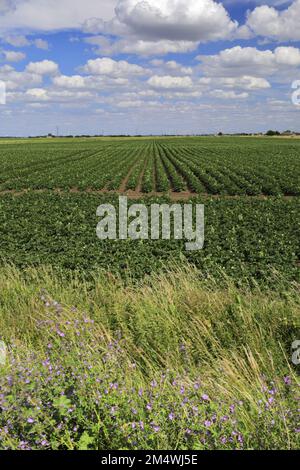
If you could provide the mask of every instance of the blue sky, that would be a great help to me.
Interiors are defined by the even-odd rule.
[[[300,78],[300,1],[262,0],[252,1],[174,0],[0,0],[0,80],[6,85],[6,104],[0,104],[0,135],[37,135],[55,132],[57,125],[61,134],[103,133],[107,134],[130,133],[174,133],[259,132],[270,128],[300,130],[300,107],[292,103],[292,83]]]

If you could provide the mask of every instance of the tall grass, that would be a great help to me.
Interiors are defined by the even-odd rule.
[[[7,365],[0,367],[0,449],[190,449],[294,449],[299,447],[299,369],[291,364],[291,343],[300,338],[299,329],[300,307],[298,285],[263,293],[259,288],[238,290],[229,278],[219,285],[212,279],[202,279],[194,268],[173,267],[171,271],[149,277],[137,285],[103,273],[95,274],[93,282],[85,282],[75,277],[67,282],[47,269],[29,269],[24,273],[9,265],[0,269],[0,324],[1,338],[8,346]]]

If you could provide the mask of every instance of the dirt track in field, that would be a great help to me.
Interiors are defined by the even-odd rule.
[[[137,164],[137,160],[132,166],[127,175],[122,182],[119,191],[121,192],[125,192],[126,190],[127,185],[132,173],[134,170]]]
[[[42,194],[49,193],[65,195],[66,194],[82,194],[105,195],[120,195],[127,196],[128,199],[135,200],[143,199],[151,197],[169,197],[171,201],[187,201],[193,198],[201,197],[211,199],[233,199],[266,200],[271,198],[275,198],[277,196],[259,195],[252,196],[250,195],[216,195],[205,193],[198,194],[190,191],[178,192],[170,191],[163,193],[156,192],[144,193],[138,190],[134,191],[130,190],[126,191],[122,190],[115,191],[105,190],[107,189],[96,190],[89,188],[83,190],[74,187],[66,190],[61,188],[49,189],[33,189],[11,190],[6,190],[0,191],[0,197],[8,195],[19,197],[28,194]],[[299,196],[284,196],[283,194],[282,198],[288,200],[292,200],[296,198],[300,198]],[[125,179],[121,186],[123,187]]]

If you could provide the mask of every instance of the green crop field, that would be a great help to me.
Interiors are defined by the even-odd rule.
[[[130,190],[142,193],[187,192],[201,194],[226,195],[282,195],[293,196],[300,195],[300,141],[236,138],[181,138],[183,139],[101,140],[47,141],[28,143],[15,141],[11,143],[0,143],[0,191],[31,189],[64,189],[123,191]]]
[[[300,199],[296,198],[287,199],[272,197],[265,199],[250,198],[228,199],[213,199],[196,198],[195,202],[204,203],[206,216],[205,245],[203,250],[186,253],[183,241],[147,240],[100,241],[96,236],[96,228],[98,221],[96,210],[101,203],[112,203],[118,206],[118,196],[112,195],[77,193],[67,193],[55,194],[49,191],[40,194],[31,192],[16,196],[8,194],[2,196],[0,202],[0,224],[1,228],[0,253],[2,261],[13,263],[20,267],[46,265],[51,265],[58,270],[71,271],[75,270],[88,275],[99,268],[118,274],[139,278],[161,268],[171,260],[194,264],[205,274],[217,275],[220,269],[239,282],[250,280],[254,275],[256,280],[265,283],[272,283],[272,272],[277,271],[289,281],[299,279],[300,239]],[[168,202],[168,198],[149,197],[139,200],[147,205],[158,202]]]
[[[9,262],[21,267],[44,264],[60,269],[89,273],[99,268],[139,278],[163,267],[167,260],[182,260],[196,265],[203,273],[216,275],[220,270],[239,281],[254,277],[259,280],[272,282],[270,274],[276,271],[290,280],[299,279],[300,200],[297,196],[300,192],[300,141],[256,138],[176,138],[170,139],[145,139],[103,140],[99,139],[23,141],[0,144],[0,223],[1,227],[0,254],[2,262]],[[205,204],[206,218],[205,250],[188,254],[180,241],[99,241],[95,235],[97,206],[106,202],[117,204],[119,193],[128,194],[132,200],[137,199],[149,205],[153,202],[168,202],[169,198],[186,202],[192,197]]]
[[[291,362],[293,342],[300,339],[300,139],[223,137],[183,138],[125,138],[0,140],[0,364],[2,340],[7,346],[7,362],[0,366],[0,449],[127,450],[295,449],[299,448],[299,366]],[[96,235],[97,207],[102,204],[118,205],[120,194],[128,195],[129,205],[139,202],[149,208],[152,203],[202,203],[205,208],[205,240],[203,250],[187,252],[181,240],[99,240]]]

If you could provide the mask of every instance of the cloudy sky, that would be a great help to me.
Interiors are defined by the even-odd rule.
[[[0,0],[0,80],[6,84],[6,105],[0,104],[0,135],[34,135],[55,132],[58,125],[61,134],[88,133],[193,133],[265,131],[269,128],[300,130],[300,107],[292,104],[292,82],[300,79],[300,0],[287,1],[282,0],[20,0]]]

